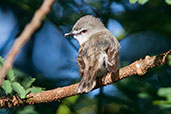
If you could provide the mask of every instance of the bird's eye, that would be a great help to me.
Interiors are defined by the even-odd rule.
[[[81,33],[86,33],[87,31],[88,30],[85,30],[81,31]]]

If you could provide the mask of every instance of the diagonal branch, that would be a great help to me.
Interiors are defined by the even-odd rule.
[[[20,35],[15,41],[13,47],[12,46],[11,50],[6,59],[3,66],[0,71],[0,87],[2,83],[2,81],[10,68],[12,68],[13,60],[14,62],[15,57],[21,49],[25,43],[29,40],[34,32],[40,27],[41,23],[41,22],[44,18],[46,14],[50,11],[50,8],[55,0],[44,0],[44,1],[41,6],[35,13],[30,23],[26,25],[25,29],[23,31]]]
[[[127,77],[129,77],[137,74],[142,76],[143,75],[146,73],[147,73],[148,69],[150,69],[159,66],[163,64],[167,61],[167,57],[170,53],[171,55],[171,50],[170,50],[167,52],[163,53],[156,56],[150,57],[151,56],[146,56],[145,59],[140,59],[129,65],[120,69],[119,70],[116,74],[109,73],[105,76],[101,78],[97,79],[97,85],[95,89],[101,87],[114,83]],[[21,99],[17,96],[13,96],[9,97],[0,98],[0,108],[9,108],[19,106],[34,104],[51,102],[60,100],[70,96],[78,95],[79,94],[84,94],[82,93],[77,93],[76,91],[78,84],[78,83],[71,85],[46,91],[38,93],[29,93],[31,94],[27,95],[27,99]]]

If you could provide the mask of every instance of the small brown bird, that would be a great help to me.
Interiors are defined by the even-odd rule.
[[[103,24],[100,20],[100,19],[94,17],[90,15],[87,15],[82,17],[77,21],[73,27],[71,32],[65,34],[65,36],[69,36],[71,35],[76,39],[77,39],[80,45],[79,54],[77,60],[79,68],[79,71],[82,78],[78,87],[77,92],[81,93],[84,92],[90,92],[96,85],[96,78],[99,77],[103,76],[109,72],[117,72],[118,68],[119,55],[118,55],[120,47],[120,45],[118,41],[112,34]]]

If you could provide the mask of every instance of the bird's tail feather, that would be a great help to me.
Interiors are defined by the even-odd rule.
[[[84,92],[87,93],[91,91],[96,85],[96,76],[95,76],[98,69],[98,68],[97,64],[93,64],[95,65],[89,66],[87,65],[85,69],[84,74],[82,78],[78,87],[77,92],[80,93]],[[97,62],[92,62],[95,63]]]

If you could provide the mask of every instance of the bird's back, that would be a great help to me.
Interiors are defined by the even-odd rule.
[[[82,47],[83,50],[82,53],[83,56],[87,55],[85,56],[90,56],[94,54],[99,53],[101,51],[106,51],[110,45],[111,46],[117,48],[119,50],[118,48],[120,48],[119,42],[117,40],[112,34],[112,33],[107,30],[103,31],[97,33],[90,36],[89,40],[84,43]]]

